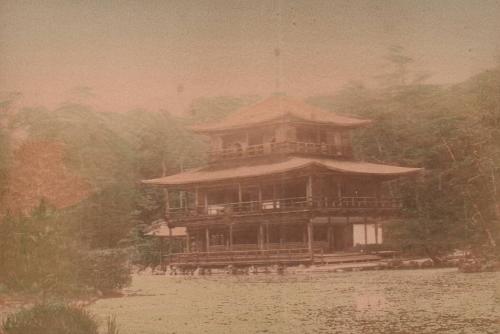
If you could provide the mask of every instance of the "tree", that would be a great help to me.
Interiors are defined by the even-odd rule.
[[[489,253],[498,252],[499,234],[499,199],[500,133],[500,72],[498,68],[480,74],[462,83],[449,87],[432,85],[410,84],[397,88],[370,89],[352,87],[331,98],[311,99],[335,110],[350,113],[374,120],[373,125],[356,133],[354,139],[357,156],[369,161],[425,167],[425,175],[415,184],[411,182],[401,184],[401,194],[406,202],[403,223],[393,227],[392,231],[401,248],[426,253],[437,261],[442,253],[457,247],[468,247],[479,253],[485,244]],[[410,60],[401,59],[402,66]],[[361,100],[365,106],[359,105]]]

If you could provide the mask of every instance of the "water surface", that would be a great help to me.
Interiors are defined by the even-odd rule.
[[[322,273],[273,275],[209,276],[135,276],[131,287],[126,289],[126,297],[100,300],[89,308],[101,317],[111,314],[115,314],[121,329],[120,334],[202,333],[432,333],[500,333],[500,273],[462,274],[453,269],[430,269],[432,270],[375,271],[340,273]]]

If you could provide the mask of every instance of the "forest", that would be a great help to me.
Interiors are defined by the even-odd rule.
[[[104,293],[128,284],[130,275],[127,269],[130,263],[144,266],[158,264],[158,248],[154,241],[143,236],[144,228],[163,216],[163,192],[140,185],[140,180],[172,174],[205,163],[206,141],[186,130],[188,125],[215,120],[262,98],[255,96],[197,98],[182,115],[161,111],[134,110],[123,112],[104,112],[84,103],[67,102],[54,109],[39,107],[18,109],[16,105],[19,93],[3,94],[0,106],[0,291],[36,292],[46,296],[83,294],[98,291]],[[408,73],[402,68],[395,75],[379,78],[382,83],[375,88],[361,83],[353,83],[333,95],[308,97],[307,102],[339,114],[353,115],[374,120],[373,125],[355,133],[356,158],[368,161],[423,167],[426,173],[417,180],[400,186],[405,202],[402,223],[393,226],[386,246],[409,254],[425,254],[438,262],[442,255],[455,249],[467,250],[481,257],[499,257],[500,226],[500,67],[487,70],[458,84],[444,85],[427,84],[423,78]]]

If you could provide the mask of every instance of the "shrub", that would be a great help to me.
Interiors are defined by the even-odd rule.
[[[130,283],[131,278],[127,263],[127,253],[121,250],[89,251],[85,244],[79,241],[66,229],[66,225],[61,223],[57,214],[45,208],[43,204],[30,216],[8,216],[0,222],[0,290],[29,292],[30,293],[43,293],[43,301],[47,297],[62,297],[79,296],[97,290],[104,293],[120,288]]]
[[[7,317],[2,324],[2,329],[5,334],[26,334],[30,333],[43,334],[98,334],[98,324],[92,315],[84,309],[65,305],[53,304],[39,304],[29,309],[18,312]]]
[[[77,292],[84,288],[79,285],[76,268],[81,259],[81,247],[71,238],[66,233],[65,226],[59,222],[57,214],[49,210],[42,204],[29,216],[8,216],[0,221],[0,285],[11,291],[24,291],[49,293],[53,295],[65,295]]]
[[[89,252],[83,262],[80,269],[81,280],[88,286],[100,291],[105,294],[128,285],[131,281],[131,273],[127,263],[127,255],[126,251],[113,249],[111,250],[101,250]]]

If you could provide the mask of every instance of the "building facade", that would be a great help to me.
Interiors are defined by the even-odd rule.
[[[195,126],[192,130],[209,138],[210,150],[206,166],[174,175],[145,181],[142,183],[163,187],[167,195],[166,223],[171,231],[182,227],[186,237],[185,252],[169,258],[173,264],[212,263],[226,264],[240,261],[258,264],[264,259],[285,258],[290,262],[306,260],[315,253],[331,253],[345,251],[358,244],[379,244],[383,242],[383,225],[398,214],[402,204],[393,191],[394,179],[416,175],[421,169],[361,162],[354,159],[350,131],[369,125],[370,121],[337,115],[285,96],[275,96],[254,105],[244,108],[217,123]]]

